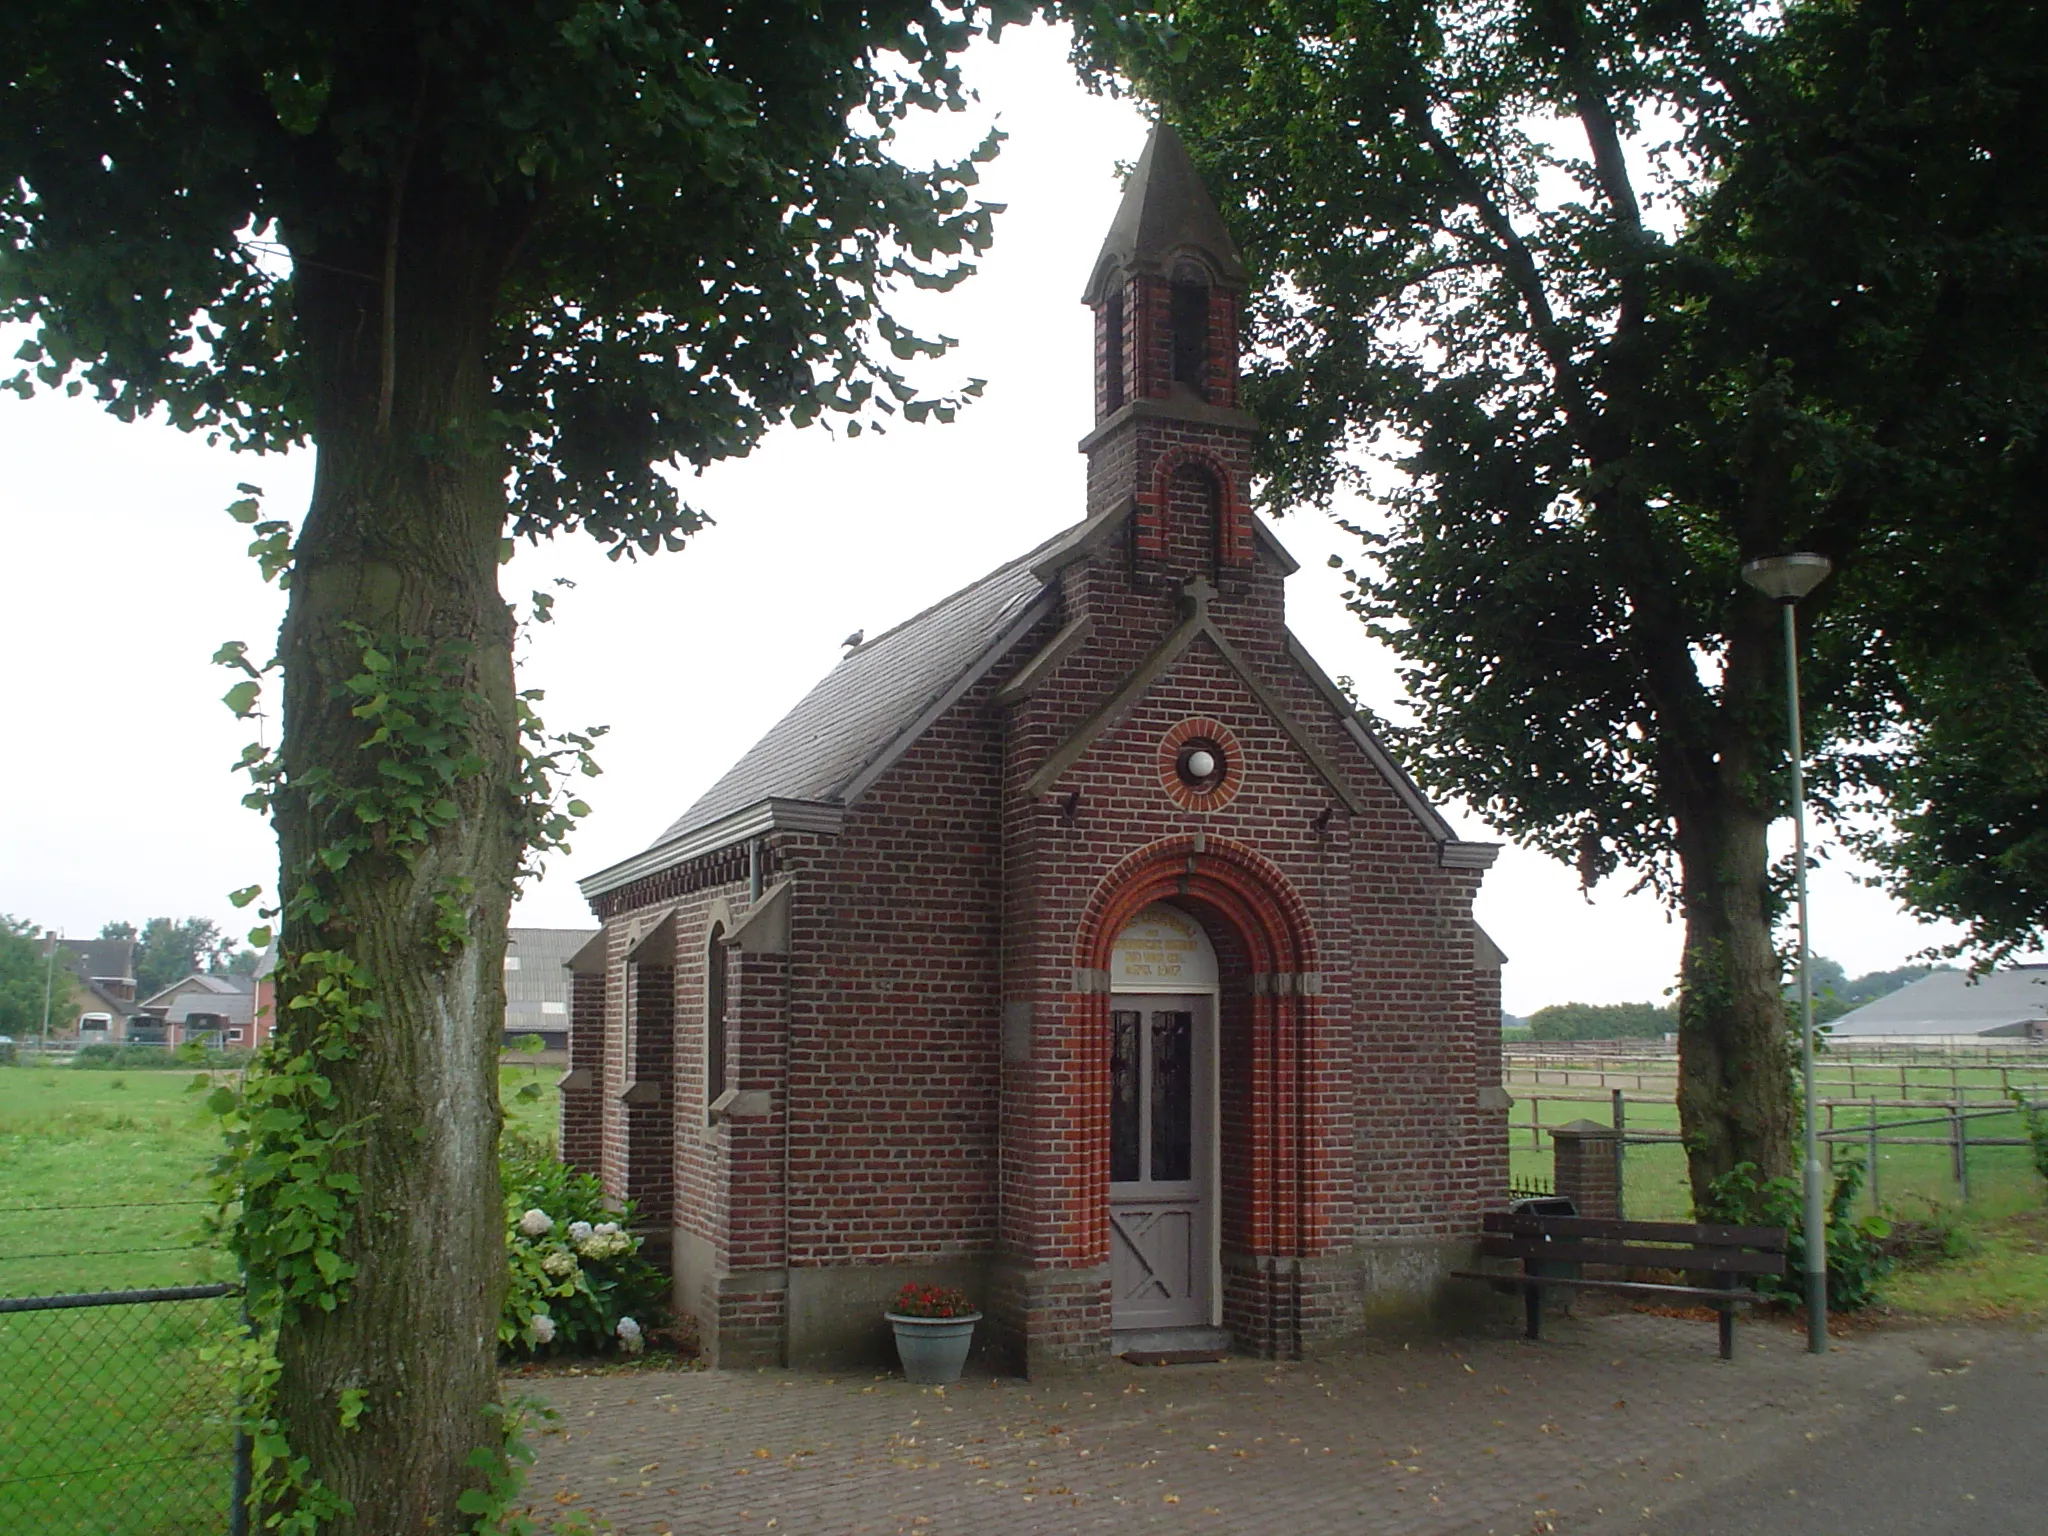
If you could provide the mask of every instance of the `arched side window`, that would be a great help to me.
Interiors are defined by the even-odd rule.
[[[1183,261],[1175,271],[1170,285],[1169,316],[1172,334],[1172,376],[1175,382],[1189,385],[1200,399],[1208,399],[1209,323],[1208,319],[1209,289],[1206,273],[1192,263]]]
[[[711,930],[706,951],[706,1053],[705,1098],[707,1113],[728,1088],[728,1039],[727,1035],[728,985],[728,952],[723,924],[715,924]]]
[[[1125,316],[1123,291],[1119,285],[1106,296],[1103,307],[1103,409],[1102,414],[1107,415],[1121,409],[1125,402]]]

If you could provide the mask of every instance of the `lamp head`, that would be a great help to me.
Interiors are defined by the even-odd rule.
[[[1830,574],[1832,567],[1829,559],[1817,553],[1802,552],[1759,558],[1745,563],[1741,570],[1742,578],[1759,591],[1781,603],[1793,603],[1807,595]]]

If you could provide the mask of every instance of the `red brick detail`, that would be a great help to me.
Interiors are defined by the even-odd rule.
[[[1235,799],[1243,783],[1244,752],[1234,733],[1220,722],[1208,717],[1194,717],[1175,724],[1161,739],[1158,761],[1160,785],[1169,798],[1182,809],[1200,812],[1219,810]],[[1210,743],[1222,764],[1222,777],[1211,787],[1204,790],[1188,783],[1180,772],[1180,757],[1191,744]]]
[[[639,1223],[646,1227],[668,1228],[674,1215],[675,1171],[673,1154],[675,1101],[673,1079],[675,1028],[675,972],[671,966],[627,963],[628,1088],[634,1096],[624,1104],[625,1158],[625,1197],[637,1203]]]
[[[1073,963],[1081,971],[1108,971],[1117,935],[1144,907],[1163,899],[1204,910],[1250,976],[1269,978],[1266,988],[1236,1001],[1247,1028],[1230,1031],[1249,1046],[1238,1074],[1242,1109],[1224,1108],[1225,1164],[1243,1191],[1239,1200],[1225,1192],[1225,1247],[1268,1256],[1318,1253],[1326,1225],[1308,1176],[1335,1155],[1311,1086],[1320,1033],[1318,998],[1300,995],[1293,979],[1318,972],[1317,947],[1304,904],[1278,869],[1251,849],[1228,840],[1190,836],[1165,839],[1127,858],[1098,886],[1083,915]],[[1068,997],[1068,1016],[1078,1025],[1077,1054],[1084,1064],[1078,1120],[1074,1246],[1080,1263],[1108,1262],[1109,994],[1073,994]]]
[[[1217,563],[1223,567],[1246,568],[1253,563],[1253,544],[1250,514],[1238,490],[1236,477],[1221,455],[1207,447],[1194,444],[1179,444],[1164,449],[1151,464],[1150,485],[1136,492],[1136,551],[1141,559],[1161,559],[1166,553],[1169,517],[1174,507],[1173,481],[1177,472],[1194,465],[1213,479],[1216,490],[1215,526],[1213,532]]]
[[[1126,296],[1126,311],[1136,319],[1132,360],[1133,383],[1132,398],[1166,399],[1172,394],[1173,368],[1173,337],[1171,317],[1171,284],[1163,278],[1143,273],[1131,279]]]
[[[1238,404],[1238,296],[1226,288],[1213,286],[1209,289],[1207,319],[1208,397],[1212,404],[1235,408]]]
[[[582,1172],[601,1174],[602,1160],[606,978],[602,973],[592,972],[571,975],[569,1051],[570,1077],[560,1093],[559,1156]]]

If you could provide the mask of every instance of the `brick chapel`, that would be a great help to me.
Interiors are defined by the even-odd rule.
[[[1459,841],[1285,625],[1282,582],[1296,565],[1249,507],[1247,477],[1257,426],[1237,405],[1242,258],[1169,127],[1146,145],[1083,296],[1095,315],[1095,427],[1086,435],[1087,514],[1064,533],[858,647],[646,851],[581,882],[603,929],[572,961],[572,1061],[562,1089],[562,1153],[636,1206],[716,1364],[849,1365],[887,1352],[884,1305],[906,1278],[964,1285],[988,1316],[979,1333],[1000,1364],[1029,1371],[1098,1359],[1140,1340],[1287,1357],[1366,1328],[1428,1322],[1459,1301],[1446,1281],[1507,1186],[1505,1099],[1499,1087],[1499,953],[1472,920],[1473,899],[1496,845]]]

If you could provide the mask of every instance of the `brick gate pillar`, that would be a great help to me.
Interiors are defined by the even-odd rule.
[[[1620,1136],[1613,1127],[1584,1119],[1549,1129],[1554,1141],[1554,1185],[1556,1194],[1572,1200],[1579,1217],[1619,1219],[1621,1211],[1619,1179]]]

